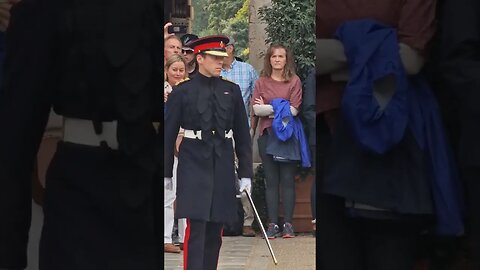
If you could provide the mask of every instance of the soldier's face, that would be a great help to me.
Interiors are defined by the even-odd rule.
[[[209,55],[207,54],[203,56],[201,55],[197,55],[197,61],[199,65],[199,72],[200,72],[204,75],[210,77],[216,77],[220,76],[225,57],[223,56],[219,56]]]
[[[272,54],[270,58],[270,62],[273,70],[283,70],[285,67],[287,61],[286,56],[286,50],[283,48],[274,48]]]
[[[164,55],[165,59],[167,59],[171,56],[175,54],[180,54],[182,46],[181,42],[175,38],[171,38],[167,40],[166,39],[164,46]]]

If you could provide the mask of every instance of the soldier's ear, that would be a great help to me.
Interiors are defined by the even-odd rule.
[[[204,58],[202,54],[200,53],[196,55],[196,59],[198,63],[202,63]]]

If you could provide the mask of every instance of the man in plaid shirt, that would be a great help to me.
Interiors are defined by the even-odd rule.
[[[231,37],[229,37],[229,41],[226,47],[228,57],[225,58],[223,67],[221,73],[221,77],[225,78],[239,85],[242,93],[242,96],[249,121],[250,126],[250,99],[253,92],[254,87],[255,83],[259,76],[253,66],[247,63],[236,60],[234,55],[235,49],[234,45],[236,41]]]
[[[240,87],[245,108],[250,126],[250,101],[256,81],[258,78],[258,74],[252,65],[237,60],[234,55],[235,49],[234,45],[236,41],[231,37],[229,37],[229,41],[226,45],[226,51],[228,55],[225,59],[222,70],[220,75],[224,78],[236,83]],[[254,220],[253,210],[245,194],[242,194],[242,202],[244,213],[243,231],[242,232],[243,236],[251,237],[256,235],[251,226]]]

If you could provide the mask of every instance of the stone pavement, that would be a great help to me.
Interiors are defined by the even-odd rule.
[[[278,261],[278,266],[274,264],[267,246],[265,240],[258,236],[254,238],[238,236],[239,237],[224,237],[219,262],[218,270],[308,270],[315,269],[315,239],[309,234],[305,235],[299,235],[295,238],[291,239],[282,239],[280,238],[270,241],[276,257]],[[164,270],[179,270],[183,269],[183,253],[179,254],[165,254],[164,259],[165,259]]]
[[[287,239],[278,238],[270,241],[271,244],[278,262],[277,266],[274,264],[264,238],[257,237],[257,243],[253,248],[247,266],[243,269],[248,270],[254,269],[257,270],[310,270],[315,269],[316,252],[315,245],[315,239],[310,233],[305,235],[299,235],[295,238]]]
[[[221,252],[218,270],[308,270],[315,269],[315,239],[309,234],[304,235],[299,235],[295,238],[291,239],[282,239],[280,238],[270,241],[279,264],[275,266],[272,259],[264,239],[260,237],[244,237],[240,236],[232,237],[224,237]],[[32,202],[32,224],[30,232],[30,239],[28,251],[28,266],[26,270],[38,270],[38,245],[40,237],[43,215],[41,207]],[[183,270],[183,253],[180,254],[165,254],[164,270]]]

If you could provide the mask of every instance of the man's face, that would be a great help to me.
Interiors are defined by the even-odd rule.
[[[225,57],[221,56],[208,55],[208,54],[203,55],[199,54],[198,56],[197,54],[197,61],[199,65],[199,72],[208,77],[216,77],[220,76]]]
[[[181,42],[175,38],[171,38],[167,40],[166,39],[164,46],[164,55],[165,59],[167,59],[171,56],[175,54],[180,54],[182,46]]]
[[[232,45],[227,45],[225,48],[227,53],[229,57],[232,57],[234,52],[234,46]]]
[[[193,50],[183,50],[182,48],[182,53],[185,59],[189,64],[194,60],[195,56]]]

